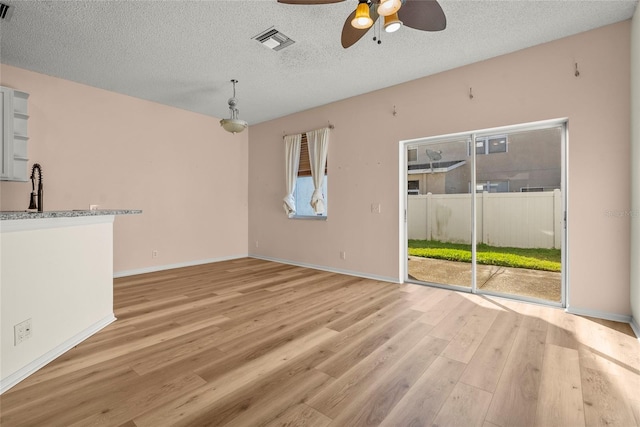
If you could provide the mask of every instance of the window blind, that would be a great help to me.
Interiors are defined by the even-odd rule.
[[[298,172],[298,176],[311,176],[311,168],[309,154],[307,138],[306,133],[303,133],[301,140],[300,159]],[[327,166],[325,166],[324,174],[327,175]]]

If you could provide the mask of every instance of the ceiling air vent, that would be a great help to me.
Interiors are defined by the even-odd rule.
[[[9,21],[13,12],[13,8],[9,5],[2,3],[0,3],[0,19],[4,20]]]
[[[273,50],[278,51],[283,49],[295,43],[296,42],[288,37],[272,27],[265,31],[254,37],[253,38],[267,47]]]

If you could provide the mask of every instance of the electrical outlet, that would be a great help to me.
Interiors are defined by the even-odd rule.
[[[152,253],[152,258],[157,258],[158,256],[158,250],[153,250]]]
[[[25,340],[31,338],[32,332],[32,324],[31,319],[29,319],[25,321],[24,338]]]
[[[257,239],[255,242],[255,247],[258,248],[259,246],[259,242]]]
[[[26,340],[30,338],[32,333],[32,328],[31,319],[28,319],[14,326],[14,345],[17,345]]]
[[[340,259],[345,260],[346,260],[346,251],[341,251],[340,254]]]
[[[371,206],[371,213],[378,214],[382,213],[381,212],[381,205],[378,203],[372,203]]]

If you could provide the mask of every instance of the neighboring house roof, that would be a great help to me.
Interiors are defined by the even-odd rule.
[[[408,165],[408,173],[411,174],[434,173],[446,173],[467,163],[465,160],[454,160],[452,161],[446,161]]]

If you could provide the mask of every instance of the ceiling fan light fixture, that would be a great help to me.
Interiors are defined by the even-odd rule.
[[[220,124],[226,131],[234,134],[241,132],[248,127],[248,123],[245,121],[238,118],[239,111],[236,107],[237,103],[237,99],[235,97],[235,85],[238,81],[234,79],[231,80],[233,87],[233,97],[228,100],[230,115],[230,119],[224,119],[220,120]]]
[[[398,12],[402,5],[401,0],[381,0],[381,1],[377,9],[378,15],[387,17],[394,14]]]
[[[361,29],[365,29],[369,28],[373,25],[373,21],[369,13],[369,6],[366,1],[364,2],[360,2],[357,7],[355,16],[353,20],[352,19],[351,24],[354,28]]]
[[[389,33],[395,32],[401,28],[403,24],[402,21],[400,21],[397,13],[394,13],[394,14],[387,16],[384,17],[384,30]]]

